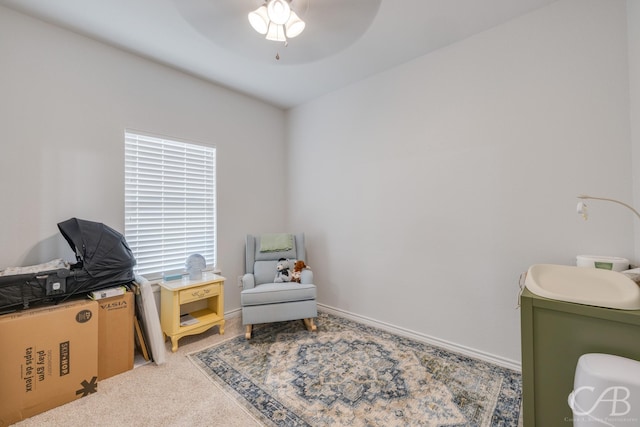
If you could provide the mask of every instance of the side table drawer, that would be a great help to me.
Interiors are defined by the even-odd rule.
[[[191,302],[217,295],[220,293],[220,283],[216,283],[183,290],[179,292],[179,298],[180,304]]]

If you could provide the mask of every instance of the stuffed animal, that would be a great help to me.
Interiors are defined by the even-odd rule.
[[[292,281],[299,283],[300,283],[301,279],[301,273],[303,269],[309,269],[309,265],[308,267],[303,260],[299,260],[295,262],[294,267],[292,274]]]
[[[280,258],[276,266],[277,271],[275,276],[274,283],[290,282],[292,279],[290,268],[290,264],[289,260],[284,258]]]

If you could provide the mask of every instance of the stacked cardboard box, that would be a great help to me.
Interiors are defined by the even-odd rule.
[[[98,381],[133,368],[134,348],[134,332],[133,325],[134,309],[133,294],[128,292],[122,295],[93,301],[85,300],[62,303],[58,305],[36,308],[0,316],[0,419],[0,427],[4,427],[21,420],[96,392]]]
[[[97,391],[98,363],[98,305],[96,301],[83,300],[29,310],[0,316],[0,342],[2,346],[0,353],[0,426],[5,426]]]
[[[133,293],[128,292],[124,294],[97,300],[99,305],[98,350],[98,380],[105,379],[133,368],[134,358],[134,315],[135,311]]]

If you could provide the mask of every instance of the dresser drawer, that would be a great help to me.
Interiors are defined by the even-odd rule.
[[[217,295],[220,293],[220,283],[215,283],[187,289],[183,290],[179,292],[179,298],[180,304],[189,303],[187,302],[195,301]]]

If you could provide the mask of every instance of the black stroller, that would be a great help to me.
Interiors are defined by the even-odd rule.
[[[43,271],[32,271],[28,267],[7,269],[0,272],[0,313],[14,311],[21,308],[27,309],[31,304],[50,303],[58,303],[75,296],[80,296],[92,291],[129,283],[134,280],[133,267],[137,263],[123,235],[104,224],[75,218],[57,224],[59,230],[76,254],[76,263],[70,265],[61,261],[42,264],[47,269]]]

